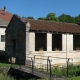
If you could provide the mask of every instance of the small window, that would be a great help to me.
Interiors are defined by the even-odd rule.
[[[1,42],[5,42],[5,35],[1,35]]]

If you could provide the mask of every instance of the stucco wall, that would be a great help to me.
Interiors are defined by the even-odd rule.
[[[80,64],[80,51],[51,51],[51,52],[42,51],[41,53],[40,51],[36,51],[36,52],[30,52],[29,57],[33,57],[33,60],[35,61],[35,65],[41,66],[41,65],[44,65],[44,66],[47,65],[47,59],[49,55],[49,58],[51,60],[51,65],[53,65],[53,66],[58,66],[61,67],[65,65],[66,66],[67,65],[67,59],[66,58],[71,58],[69,61],[69,62],[77,65]],[[42,63],[42,64],[38,64],[38,63]],[[34,56],[35,56],[35,59],[34,59]],[[28,59],[31,60],[31,59]],[[36,56],[35,55],[36,55]]]
[[[30,32],[29,35],[29,51],[35,51],[35,33],[34,32]]]
[[[47,33],[47,51],[52,51],[52,33]]]
[[[5,42],[1,42],[1,35],[5,35],[5,28],[0,28],[0,50],[5,50]]]
[[[73,50],[73,35],[69,34],[62,34],[62,51],[68,51]]]
[[[34,55],[38,55],[35,57],[43,59],[47,59],[49,55],[50,56],[52,56],[49,58],[53,61],[51,62],[54,66],[55,65],[61,66],[61,64],[66,64],[66,57],[67,58],[72,58],[73,60],[74,61],[70,60],[70,61],[75,63],[79,63],[80,61],[80,59],[76,58],[79,57],[80,53],[80,52],[76,51],[73,51],[73,35],[66,34],[62,34],[62,51],[52,51],[52,33],[47,33],[47,51],[41,51],[43,52],[37,51],[35,51],[35,33],[34,32],[30,32],[29,35],[29,52],[28,56],[31,57],[35,58],[34,57]],[[41,63],[46,65],[47,63],[47,61],[45,60],[35,60],[39,63]],[[52,57],[61,57],[59,58],[51,58]],[[65,59],[59,59],[61,58],[65,58]]]

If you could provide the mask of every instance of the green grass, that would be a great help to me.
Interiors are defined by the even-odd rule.
[[[70,65],[69,68],[69,78],[68,76],[67,80],[80,80],[80,76],[76,76],[79,71],[80,73],[80,65],[78,66]],[[12,77],[8,76],[7,75],[6,67],[7,68],[11,66],[11,64],[4,63],[0,63],[0,79],[3,80],[14,80]],[[66,68],[62,67],[64,68],[58,69],[60,68],[54,68],[52,69],[52,73],[60,76],[66,76]],[[13,64],[13,66],[18,66],[15,64]],[[29,80],[33,80],[35,79],[31,79]]]
[[[80,76],[76,76],[78,77],[73,77],[66,79],[69,80],[80,80]]]
[[[0,67],[10,67],[11,65],[11,64],[5,63],[0,63]],[[16,64],[12,64],[12,67],[13,66],[19,66]]]
[[[4,63],[0,63],[0,80],[15,80],[13,78],[8,75],[7,74],[8,71],[10,66],[12,65],[10,64]],[[13,66],[18,66],[15,64],[13,64]]]
[[[0,80],[15,80],[11,77],[6,75],[4,75],[0,73]]]
[[[80,80],[80,76],[76,77],[67,78],[67,80]],[[34,78],[32,79],[27,79],[30,80],[36,80]],[[44,80],[51,80],[49,79],[41,79]]]
[[[10,67],[12,65],[10,64],[4,63],[0,63],[0,67]]]
[[[68,68],[68,77],[72,77],[75,76],[75,77],[80,75],[80,65],[77,66],[75,65],[70,64]],[[52,69],[52,73],[60,76],[67,76],[67,68],[64,68],[64,67],[60,69],[60,68],[57,67]]]

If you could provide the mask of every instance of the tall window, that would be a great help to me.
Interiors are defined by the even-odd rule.
[[[58,50],[62,50],[62,34],[52,34],[52,49],[53,51],[57,49]]]
[[[5,42],[5,35],[1,35],[1,42]]]
[[[76,50],[80,50],[80,35],[73,35],[73,49]]]
[[[47,49],[47,34],[45,33],[36,33],[35,36],[35,51],[43,50],[46,51]]]

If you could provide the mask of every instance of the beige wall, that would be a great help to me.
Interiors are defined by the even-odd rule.
[[[29,51],[35,51],[35,33],[34,32],[30,32],[29,35]]]
[[[68,35],[70,34],[65,35],[67,34],[62,34],[62,51],[52,51],[52,34],[51,33],[47,33],[47,51],[35,51],[35,33],[34,32],[30,32],[29,35],[29,52],[28,56],[30,57],[34,57],[34,55],[38,55],[35,57],[43,59],[47,59],[48,56],[54,57],[67,58],[72,58],[73,60],[74,61],[70,60],[70,62],[76,63],[80,63],[80,58],[79,60],[80,52],[80,51],[73,51],[73,35]],[[60,64],[66,64],[66,59],[53,58],[49,58],[53,61],[51,63],[54,65],[63,66]],[[45,64],[47,64],[47,61],[45,60],[35,60],[38,62]]]
[[[73,49],[73,35],[69,34],[62,34],[62,51],[72,51]]]
[[[0,50],[5,50],[5,42],[1,42],[1,35],[5,35],[5,28],[0,28]]]
[[[45,51],[41,52],[37,51],[36,52],[32,52],[29,54],[31,58],[32,56],[34,59],[34,55],[36,55],[35,58],[41,58],[39,59],[35,59],[36,66],[37,64],[38,63],[42,63],[42,65],[46,65],[47,63],[47,59],[49,55],[51,57],[49,59],[51,60],[51,64],[55,66],[59,66],[60,67],[66,65],[67,62],[66,61],[67,59],[65,58],[72,58],[68,61],[71,63],[78,64],[80,64],[80,51],[66,51],[68,52],[64,51],[53,51],[49,52]],[[60,58],[57,58],[58,57]],[[64,58],[64,59],[63,60],[63,58]],[[73,60],[72,61],[72,59],[73,59]],[[37,63],[36,64],[36,62],[37,62]]]
[[[47,33],[47,51],[52,51],[52,33]]]

